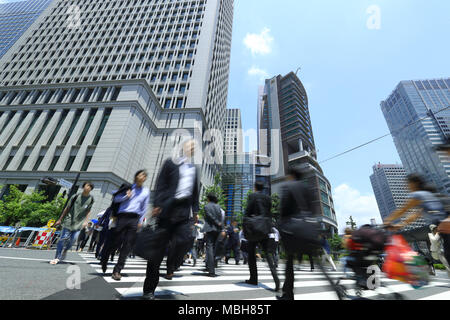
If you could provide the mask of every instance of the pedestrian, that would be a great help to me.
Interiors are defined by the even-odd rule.
[[[411,174],[407,176],[408,189],[410,190],[410,195],[408,201],[403,206],[392,213],[389,217],[385,219],[385,225],[390,225],[396,220],[408,213],[411,209],[419,208],[422,209],[412,214],[404,221],[393,226],[394,229],[400,229],[412,223],[420,217],[424,219],[428,226],[433,225],[439,227],[439,224],[446,219],[448,215],[444,208],[443,204],[435,194],[437,192],[428,185],[423,177],[416,174]],[[443,242],[444,256],[447,261],[450,261],[450,234],[439,234]]]
[[[87,226],[81,230],[79,236],[78,236],[76,252],[82,252],[88,241],[92,233],[93,229],[93,223],[91,222],[89,222]]]
[[[256,248],[258,244],[265,254],[275,283],[275,291],[279,291],[280,287],[280,283],[272,254],[270,254],[268,249],[269,239],[269,232],[262,241],[256,242],[252,241],[248,241],[248,260],[250,275],[250,279],[244,281],[245,283],[253,285],[258,285],[258,279],[256,255]],[[271,213],[272,203],[271,198],[263,193],[264,188],[264,184],[258,181],[254,184],[255,192],[250,194],[245,212],[245,216],[249,217],[258,216],[264,216],[272,220]]]
[[[248,242],[245,238],[243,230],[241,230],[239,234],[240,246],[240,250],[242,254],[243,262],[244,265],[248,263]]]
[[[227,246],[226,258],[225,263],[228,264],[228,262],[231,256],[231,251],[233,251],[235,263],[237,265],[239,265],[240,257],[240,251],[239,246],[240,248],[239,233],[240,231],[238,227],[238,222],[234,219],[231,224],[231,225],[226,228],[227,232],[228,239]]]
[[[313,196],[307,186],[301,181],[303,178],[303,174],[301,170],[290,166],[287,178],[288,181],[282,186],[282,194],[280,204],[280,214],[282,219],[296,214],[300,212],[300,214],[313,213]],[[293,265],[294,259],[294,255],[291,251],[287,251],[287,256],[285,274],[285,280],[282,291],[283,292],[282,296],[277,296],[277,299],[282,300],[294,300],[294,269]],[[314,252],[307,250],[303,247],[308,247],[308,244],[297,244],[303,248],[299,250],[299,260],[301,260],[304,254],[308,254],[311,264],[311,272],[313,269],[314,265],[312,264]],[[284,246],[287,247],[287,239],[283,239],[283,232],[280,239],[284,242]]]
[[[205,213],[205,224],[203,230],[205,232],[206,244],[206,271],[208,272],[208,276],[213,277],[217,276],[215,272],[216,260],[216,246],[218,242],[218,237],[222,230],[223,226],[223,222],[222,218],[221,209],[217,203],[218,201],[216,195],[212,193],[207,195],[208,204],[207,202],[204,209]]]
[[[275,267],[278,268],[279,256],[279,241],[280,237],[279,232],[275,227],[272,227],[272,232],[269,236],[269,241],[268,250],[273,256]]]
[[[330,246],[325,236],[326,235],[321,235],[321,243],[323,251],[322,254],[322,264],[324,264],[326,260],[327,261],[328,261],[332,267],[333,271],[337,271],[337,269],[331,256],[331,251]]]
[[[94,224],[91,236],[91,239],[89,247],[88,252],[94,252],[96,248],[96,246],[99,240],[99,235],[101,230],[101,226],[97,223]]]
[[[300,252],[297,256],[298,264],[300,265],[303,261],[305,254],[306,256],[307,254],[310,265],[310,270],[312,273],[315,269],[314,264],[314,260],[311,254],[309,253]]]
[[[87,227],[90,213],[94,202],[94,197],[89,193],[93,190],[94,186],[91,182],[85,182],[82,186],[83,190],[81,194],[74,195],[68,200],[69,205],[66,207],[61,216],[56,222],[54,226],[62,225],[62,229],[57,246],[56,254],[54,259],[50,261],[50,264],[56,265],[57,264],[65,259],[67,251],[71,249],[78,236],[81,229]]]
[[[199,171],[196,166],[192,163],[195,150],[195,140],[189,140],[183,144],[183,156],[172,159],[169,159],[164,162],[158,176],[156,183],[156,189],[153,201],[153,210],[152,215],[158,218],[158,223],[155,230],[157,234],[156,242],[160,243],[160,248],[157,252],[151,253],[154,257],[148,261],[147,265],[146,276],[143,289],[143,298],[147,300],[155,300],[154,293],[159,281],[159,269],[170,241],[174,245],[175,251],[178,256],[183,257],[188,251],[191,245],[192,230],[194,227],[192,221],[198,222],[199,200],[199,179],[198,175]],[[175,270],[167,270],[172,273]]]
[[[341,259],[340,261],[343,267],[344,276],[348,278],[349,275],[347,271],[348,267],[348,263],[353,259],[349,254],[351,249],[350,250],[351,243],[352,229],[350,228],[346,228],[344,232],[344,235],[342,239],[342,245],[344,249],[345,253],[345,254]]]
[[[135,242],[137,231],[141,228],[149,207],[150,197],[150,190],[143,185],[147,179],[147,172],[144,170],[139,170],[134,177],[134,184],[126,192],[120,193],[114,197],[113,202],[120,204],[117,213],[117,221],[112,236],[112,248],[110,245],[105,255],[102,253],[101,262],[103,272],[106,274],[108,259],[112,250],[116,248],[121,248],[118,260],[113,270],[112,279],[120,281],[122,277],[120,273],[125,266],[126,260],[132,249]]]
[[[427,233],[431,244],[430,249],[432,257],[434,260],[439,261],[445,266],[447,273],[448,277],[450,277],[450,266],[447,259],[445,257],[443,253],[441,238],[440,234],[437,231],[437,226],[433,224],[430,227],[431,233]]]

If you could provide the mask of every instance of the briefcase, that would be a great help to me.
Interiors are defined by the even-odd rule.
[[[144,227],[141,231],[137,233],[134,252],[137,256],[141,257],[146,260],[151,260],[155,259],[155,255],[161,250],[161,239],[164,233],[164,229],[158,228],[154,225],[149,225]]]
[[[320,226],[317,220],[313,217],[307,216],[301,214],[297,214],[287,217],[281,218],[278,225],[278,229],[280,234],[283,245],[287,252],[291,254],[296,254],[300,252],[307,254],[315,254],[321,246],[319,238]]]

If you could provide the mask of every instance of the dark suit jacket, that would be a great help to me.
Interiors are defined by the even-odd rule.
[[[281,217],[284,217],[298,213],[300,211],[305,213],[309,212],[314,215],[313,202],[314,198],[312,193],[308,187],[304,183],[300,181],[293,181],[291,182],[286,182],[282,187],[282,192],[280,204],[280,213]]]
[[[222,214],[220,210],[221,209],[219,205],[213,203],[209,203],[205,205],[205,224],[203,230],[205,233],[214,231],[219,232],[222,230]]]
[[[163,164],[156,182],[156,189],[154,193],[153,207],[163,209],[159,217],[162,220],[169,220],[173,222],[177,222],[189,218],[191,207],[194,214],[199,211],[199,173],[200,171],[196,165],[196,176],[192,196],[182,206],[177,204],[175,197],[180,177],[179,170],[180,165],[175,164],[171,159],[167,159]]]
[[[257,193],[250,194],[245,212],[245,216],[251,216],[264,215],[268,217],[271,217],[271,209],[272,205],[271,198],[261,192],[255,192]]]

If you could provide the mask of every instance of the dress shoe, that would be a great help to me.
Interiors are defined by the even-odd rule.
[[[101,264],[102,270],[104,274],[106,273],[107,269],[107,263],[104,263],[100,262]]]
[[[172,280],[174,275],[175,274],[168,274],[163,277],[168,280]]]
[[[249,280],[245,280],[245,283],[248,284],[257,286],[258,284],[258,282],[257,281]]]
[[[143,300],[155,300],[155,297],[153,293],[146,293],[148,294],[144,294],[142,297]]]
[[[277,300],[293,300],[295,299],[291,296],[290,296],[283,294],[282,296],[277,296],[277,298],[276,296]]]
[[[121,276],[119,272],[114,272],[112,276],[112,279],[118,281],[120,281],[122,276]]]
[[[240,265],[239,261],[236,261],[236,265]]]
[[[208,275],[206,276],[213,278],[218,277],[220,276],[214,273],[208,273]]]

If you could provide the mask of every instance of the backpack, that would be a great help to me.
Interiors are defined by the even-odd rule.
[[[384,231],[376,228],[371,225],[363,225],[357,230],[353,231],[352,236],[352,240],[354,243],[362,245],[370,251],[380,251],[384,250],[385,244],[387,240],[387,237]]]

